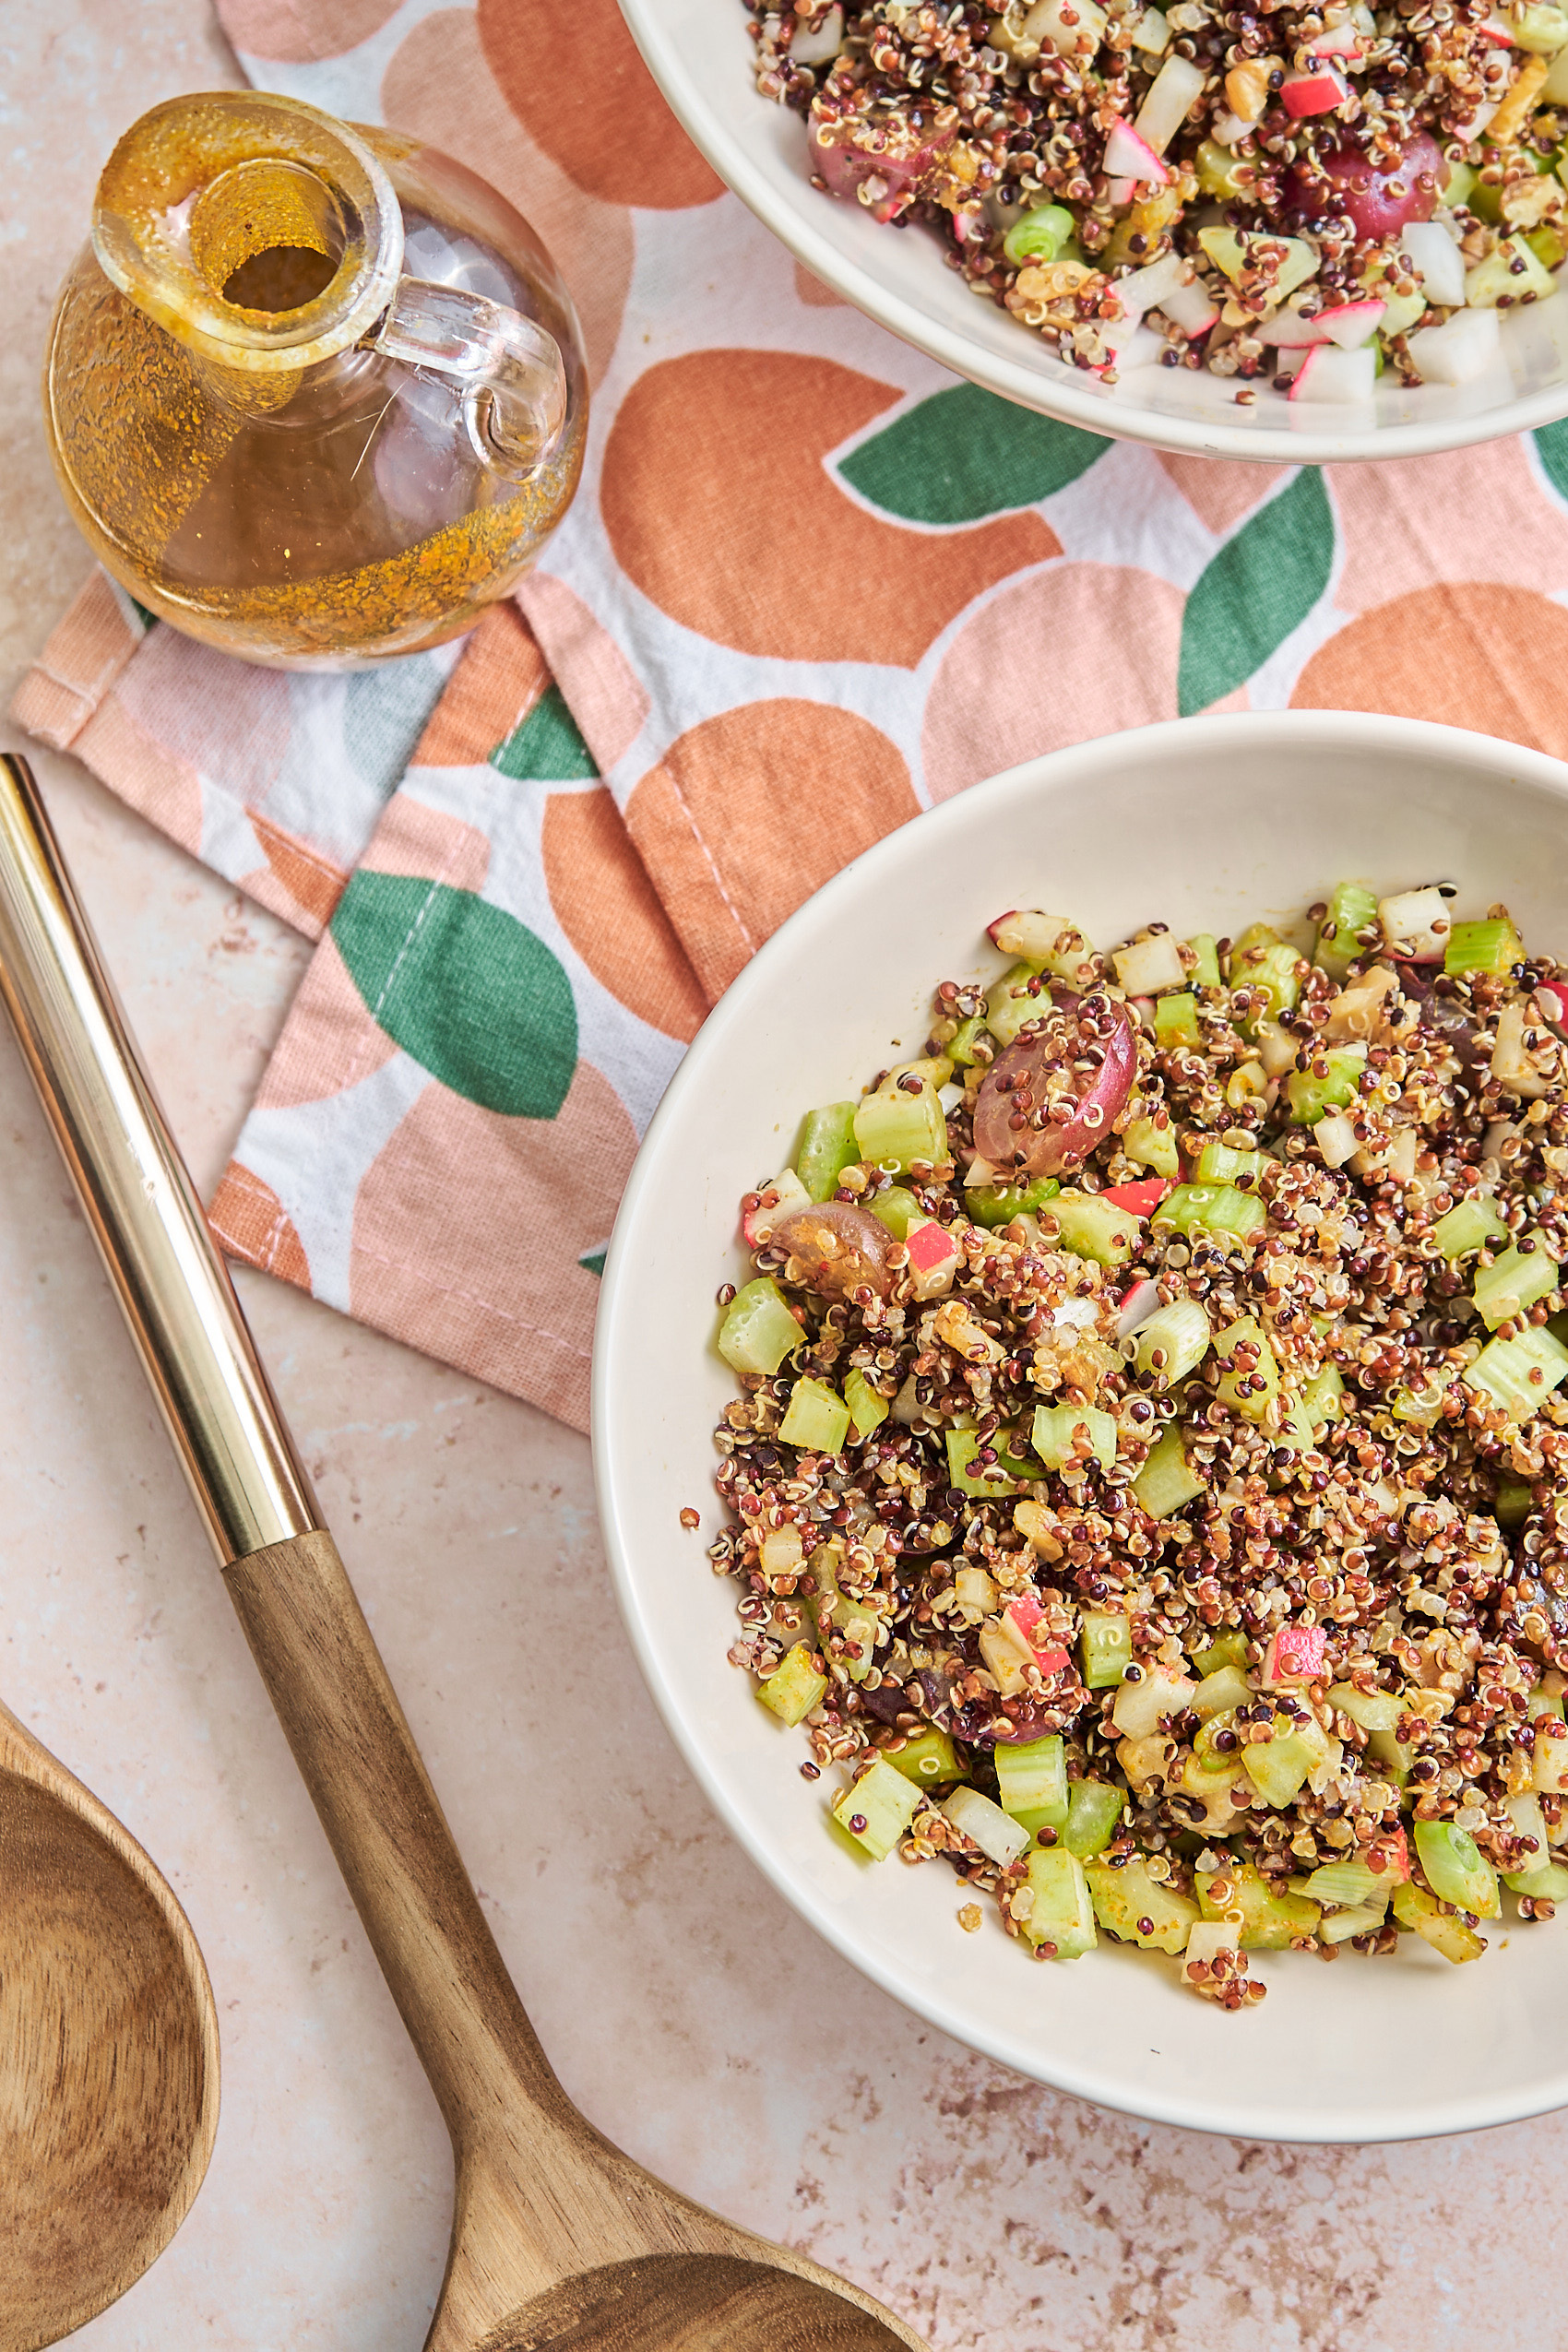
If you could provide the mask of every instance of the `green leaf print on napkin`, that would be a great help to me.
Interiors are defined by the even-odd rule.
[[[1535,429],[1532,436],[1544,471],[1551,486],[1559,496],[1568,500],[1568,418]]]
[[[503,1115],[548,1120],[558,1113],[572,1084],[577,1055],[577,1018],[569,980],[554,955],[523,923],[472,894],[419,877],[360,870],[353,874],[333,916],[330,932],[367,1007],[382,1030],[455,1093]]]
[[[552,683],[522,720],[491,757],[490,765],[512,779],[565,781],[596,779],[600,774],[557,684]]]
[[[902,519],[938,525],[961,525],[1042,500],[1076,480],[1112,445],[1100,437],[1017,407],[973,385],[960,385],[931,396],[861,443],[838,463],[840,477],[870,503]]]
[[[1183,717],[1203,710],[1248,680],[1306,617],[1329,584],[1335,548],[1334,518],[1319,469],[1304,466],[1287,488],[1255,512],[1213,557],[1188,596],[1183,616],[1179,673],[1179,711]]]

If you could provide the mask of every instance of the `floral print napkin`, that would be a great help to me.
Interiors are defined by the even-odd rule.
[[[596,390],[582,493],[539,569],[461,645],[336,679],[252,670],[155,625],[100,574],[53,635],[12,707],[22,726],[78,755],[152,823],[320,944],[211,1209],[227,1248],[364,1320],[585,1427],[597,1276],[638,1136],[705,1010],[787,914],[851,856],[928,805],[1028,754],[1182,712],[1298,706],[1408,712],[1568,752],[1568,424],[1446,457],[1320,471],[1159,456],[1037,418],[944,374],[812,280],[723,188],[667,112],[608,0],[219,0],[218,14],[253,82],[418,135],[483,172],[534,221],[576,292]]]

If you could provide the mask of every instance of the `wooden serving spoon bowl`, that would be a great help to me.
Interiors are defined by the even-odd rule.
[[[794,2252],[733,2227],[657,2180],[603,2138],[573,2106],[548,2064],[512,1985],[259,1360],[205,1217],[131,1045],[24,761],[0,755],[0,992],[220,1558],[231,1598],[369,1938],[449,2128],[457,2172],[453,2239],[426,2352],[923,2352],[919,2339],[864,2293]]]
[[[0,2352],[34,2352],[85,2323],[130,2287],[164,2249],[185,2215],[204,2178],[216,2133],[219,2100],[219,2029],[209,1980],[191,1929],[173,1894],[141,1847],[107,1809],[0,1705]]]

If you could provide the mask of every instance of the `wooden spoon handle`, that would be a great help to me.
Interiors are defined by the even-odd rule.
[[[541,2114],[579,2143],[587,2127],[564,2097],[517,1999],[331,1535],[320,1529],[267,1547],[226,1566],[223,1576],[260,1672],[384,1973],[457,2143],[466,2144],[493,2113],[503,2085],[520,2082]]]

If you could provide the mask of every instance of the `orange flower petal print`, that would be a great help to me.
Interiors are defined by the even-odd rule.
[[[217,14],[232,46],[256,58],[275,63],[309,64],[343,54],[380,30],[396,13],[401,0],[217,0]]]
[[[665,1035],[690,1041],[707,1010],[700,987],[607,787],[580,791],[552,793],[546,804],[542,830],[542,858],[552,908],[570,942],[598,980],[622,1004]]]
[[[620,204],[600,202],[530,138],[502,94],[482,53],[472,10],[461,7],[433,14],[412,27],[385,71],[381,93],[382,117],[388,124],[422,138],[481,175],[529,221],[548,248],[573,293],[582,327],[591,382],[600,382],[615,346],[631,277],[634,230]]]
[[[267,861],[266,873],[244,876],[242,885],[314,938],[326,927],[349,878],[347,872],[303,840],[249,808],[245,813]],[[271,889],[262,886],[270,880]]]
[[[1220,534],[1263,501],[1272,483],[1289,469],[1282,466],[1199,457],[1161,451],[1158,460],[1169,478],[1210,530]]]
[[[585,1063],[553,1121],[508,1117],[484,1109],[431,1082],[362,1179],[355,1205],[350,1265],[351,1313],[428,1353],[531,1398],[576,1428],[588,1427],[588,1378],[599,1281],[579,1260],[603,1245],[637,1145],[630,1118],[606,1078]]]
[[[1391,600],[1350,623],[1315,653],[1300,678],[1292,701],[1297,707],[1359,709],[1432,719],[1488,733],[1562,757],[1568,754],[1568,705],[1562,683],[1568,671],[1568,612],[1538,592],[1504,585],[1459,582],[1431,587]]]
[[[823,464],[829,451],[899,401],[895,388],[822,358],[748,350],[707,350],[657,364],[643,374],[624,400],[607,444],[600,496],[603,517],[617,559],[632,581],[671,617],[701,635],[747,653],[806,660],[860,660],[913,668],[934,638],[977,594],[1014,571],[1061,553],[1060,540],[1031,511],[935,536],[879,519],[836,485]]]
[[[1087,563],[1063,564],[1004,590],[964,626],[943,659],[928,699],[922,745],[926,787],[940,801],[1026,757],[1177,714],[1177,673],[1183,599],[1172,585],[1141,569]]]
[[[1360,612],[1455,575],[1529,588],[1568,586],[1568,524],[1539,484],[1519,437],[1385,466],[1325,468],[1340,522],[1345,561],[1335,600],[1344,611]]]
[[[814,701],[777,699],[745,705],[702,722],[683,734],[636,787],[627,808],[627,827],[710,1001],[718,997],[759,944],[818,886],[869,845],[919,812],[903,755],[880,731],[857,715]]]
[[[208,1213],[215,1234],[224,1251],[307,1291],[312,1288],[308,1260],[296,1230],[273,1190],[240,1161],[230,1160]]]
[[[513,112],[537,143],[580,188],[608,203],[655,209],[678,209],[711,202],[725,189],[670,112],[627,30],[614,0],[478,0],[478,30],[492,73]]]

